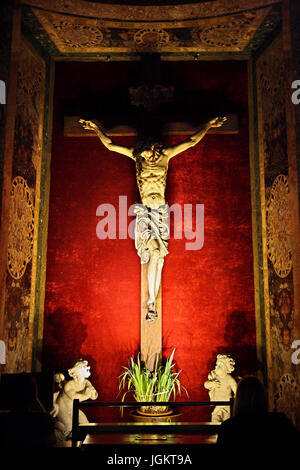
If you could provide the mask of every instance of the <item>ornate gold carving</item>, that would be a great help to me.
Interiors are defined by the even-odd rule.
[[[290,222],[289,199],[289,195],[288,180],[286,176],[279,174],[273,183],[270,196],[267,202],[266,213],[267,243],[268,256],[272,263],[275,271],[278,276],[282,278],[286,277],[290,273],[292,266],[292,254],[290,234]]]
[[[43,289],[37,277],[39,229],[39,216],[42,156],[44,113],[44,103],[46,64],[42,58],[25,38],[21,37],[22,50],[19,56],[17,73],[16,106],[13,146],[13,179],[10,194],[9,222],[8,226],[7,267],[9,274],[6,278],[5,299],[4,337],[8,346],[7,355],[6,371],[12,373],[30,371],[32,367],[32,347],[41,340],[40,332],[41,319],[37,317],[41,312],[36,310],[36,293]],[[37,335],[34,327],[35,323],[39,330]]]
[[[287,177],[289,164],[288,160],[286,108],[286,91],[288,60],[284,48],[284,36],[280,33],[259,57],[256,64],[258,117],[259,167],[260,171],[262,231],[264,304],[264,316],[266,332],[266,345],[269,387],[268,386],[269,400],[273,402],[281,378],[288,373],[292,372],[294,367],[291,360],[290,346],[294,333],[294,295],[292,270],[291,235],[292,223],[290,209],[289,181]],[[282,384],[282,392],[278,398],[278,408],[286,411],[288,415],[295,415],[296,396],[291,399],[290,388],[290,382],[287,378]]]
[[[118,23],[108,19],[101,18],[97,19],[85,16],[76,16],[33,9],[34,14],[61,53],[76,52],[82,53],[105,52],[135,52],[137,47],[147,49],[152,48],[167,52],[177,51],[218,52],[239,52],[244,50],[265,18],[270,13],[270,7],[241,13],[203,19],[192,19],[183,23],[160,23],[154,22],[149,25],[135,21]]]
[[[267,179],[273,181],[276,175],[284,172],[282,169],[284,164],[287,160],[286,135],[286,115],[285,111],[286,93],[286,86],[287,80],[286,73],[287,67],[286,56],[282,53],[283,41],[282,37],[278,36],[267,50],[265,54],[260,57],[257,62],[257,72],[258,104],[261,122],[260,127],[261,155],[261,165]]]
[[[18,70],[18,90],[22,92],[27,98],[34,95],[38,90],[44,77],[44,71],[42,68],[40,61],[36,60],[35,55],[28,53],[30,54],[21,54],[20,58],[20,62]]]
[[[57,12],[82,16],[89,16],[95,18],[109,18],[115,21],[126,21],[143,23],[147,21],[167,22],[184,20],[185,22],[192,18],[203,18],[214,17],[242,12],[246,10],[261,8],[278,3],[278,0],[218,0],[191,4],[187,2],[182,5],[178,4],[173,6],[167,5],[153,5],[153,1],[151,6],[143,5],[128,5],[129,1],[124,4],[102,3],[88,2],[80,0],[21,0],[27,5]]]
[[[200,50],[215,51],[240,51],[244,50],[260,25],[266,15],[266,11],[260,12],[253,11],[245,13],[215,19],[203,20],[199,22],[199,27],[193,30],[193,36],[195,43],[200,46]]]
[[[91,18],[78,17],[42,12],[35,10],[34,12],[37,17],[57,47],[62,52],[97,52],[102,44],[104,37],[103,33],[96,20]]]
[[[38,176],[41,154],[42,135],[43,123],[41,118],[43,111],[44,90],[46,73],[44,61],[30,48],[26,42],[23,46],[23,52],[20,56],[18,71],[17,114],[15,125],[15,139],[14,146],[15,160],[17,164],[15,168],[15,174],[24,174],[24,170],[28,181],[34,181],[35,177],[33,173],[31,179],[28,173],[31,160]]]
[[[134,40],[137,45],[147,46],[150,47],[156,47],[160,45],[164,45],[168,44],[169,40],[169,35],[165,30],[161,29],[157,29],[149,27],[149,28],[142,29],[136,32],[134,36]]]
[[[281,376],[279,384],[278,391],[275,396],[274,401],[276,411],[284,413],[287,416],[296,424],[297,420],[297,416],[299,413],[297,407],[295,408],[296,412],[291,412],[291,405],[297,403],[299,399],[299,390],[296,379],[291,373],[286,373]]]
[[[272,319],[271,322],[273,326],[273,343],[276,335],[278,343],[282,345],[285,351],[290,351],[291,345],[293,338],[292,332],[294,327],[294,298],[293,293],[288,283],[286,282],[279,285],[276,289],[270,299],[270,303]],[[274,329],[279,329],[280,334]]]
[[[58,36],[60,37],[66,48],[70,48],[74,50],[82,48],[92,48],[102,43],[103,39],[103,34],[99,27],[81,24],[79,22],[71,23],[67,21],[61,20],[61,21],[53,23],[54,30],[56,31]]]
[[[7,264],[10,275],[15,279],[20,279],[24,275],[26,268],[32,257],[34,222],[34,208],[30,189],[27,184],[26,180],[22,176],[18,176],[12,181],[10,212],[10,218],[8,238],[8,255]]]

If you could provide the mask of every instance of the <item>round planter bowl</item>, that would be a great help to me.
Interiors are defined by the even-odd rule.
[[[168,407],[166,406],[152,405],[150,406],[142,406],[139,410],[138,408],[137,413],[143,416],[167,416],[173,413],[173,411]]]

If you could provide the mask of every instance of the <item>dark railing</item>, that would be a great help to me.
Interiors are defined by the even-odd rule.
[[[219,429],[219,424],[191,422],[137,422],[125,422],[111,423],[103,422],[95,423],[79,424],[79,411],[80,407],[114,407],[135,408],[143,406],[151,406],[152,402],[96,402],[92,401],[84,402],[80,402],[77,398],[73,402],[73,412],[72,435],[73,441],[82,441],[87,434],[112,434],[116,433],[129,434],[160,434],[164,433],[171,434],[203,434],[210,435],[217,434]],[[218,406],[232,406],[232,401],[211,401],[209,402],[156,402],[152,405],[179,407]]]

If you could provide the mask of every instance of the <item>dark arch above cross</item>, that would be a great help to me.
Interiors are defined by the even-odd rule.
[[[83,129],[78,123],[79,117],[100,122],[110,136],[127,135],[143,135],[159,137],[165,135],[185,135],[192,134],[206,120],[217,116],[226,115],[228,119],[222,128],[217,128],[210,131],[216,133],[238,133],[238,106],[227,98],[226,93],[214,92],[209,92],[202,90],[187,91],[177,86],[172,75],[172,68],[169,62],[161,61],[159,54],[144,54],[139,62],[133,62],[130,66],[127,82],[118,87],[110,93],[101,93],[95,90],[83,89],[76,100],[64,102],[64,136],[74,136],[95,135]]]

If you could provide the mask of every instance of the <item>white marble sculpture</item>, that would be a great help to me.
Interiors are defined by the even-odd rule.
[[[209,390],[209,396],[211,401],[229,401],[235,395],[237,387],[237,381],[229,374],[235,369],[235,363],[234,359],[227,355],[217,354],[215,369],[214,369],[208,374],[208,380],[204,382],[204,387]],[[230,406],[216,406],[213,411],[211,417],[211,421],[214,423],[221,423],[230,417]]]
[[[94,400],[98,398],[98,393],[91,383],[87,378],[91,375],[90,370],[90,366],[88,366],[88,361],[80,359],[73,367],[68,370],[71,380],[66,381],[64,375],[60,373],[56,374],[54,378],[59,387],[59,391],[54,393],[53,402],[53,408],[51,412],[52,415],[55,419],[55,430],[58,440],[66,440],[71,437],[72,429],[73,401],[75,399],[82,401],[90,399]],[[88,422],[86,415],[79,409],[79,423],[83,424]]]
[[[135,245],[142,264],[147,265],[148,298],[147,303],[148,309],[146,320],[153,323],[158,316],[156,305],[157,298],[160,287],[162,271],[165,257],[168,253],[169,226],[168,215],[168,206],[165,200],[165,194],[169,162],[174,157],[199,143],[211,128],[221,127],[227,119],[226,117],[216,117],[204,123],[197,132],[184,141],[172,146],[166,146],[155,139],[145,137],[137,141],[134,147],[128,147],[113,143],[110,137],[106,135],[101,125],[80,118],[79,123],[87,130],[94,131],[105,147],[111,151],[119,153],[135,161],[137,183],[139,191],[141,204],[137,204],[134,211],[136,215]]]

